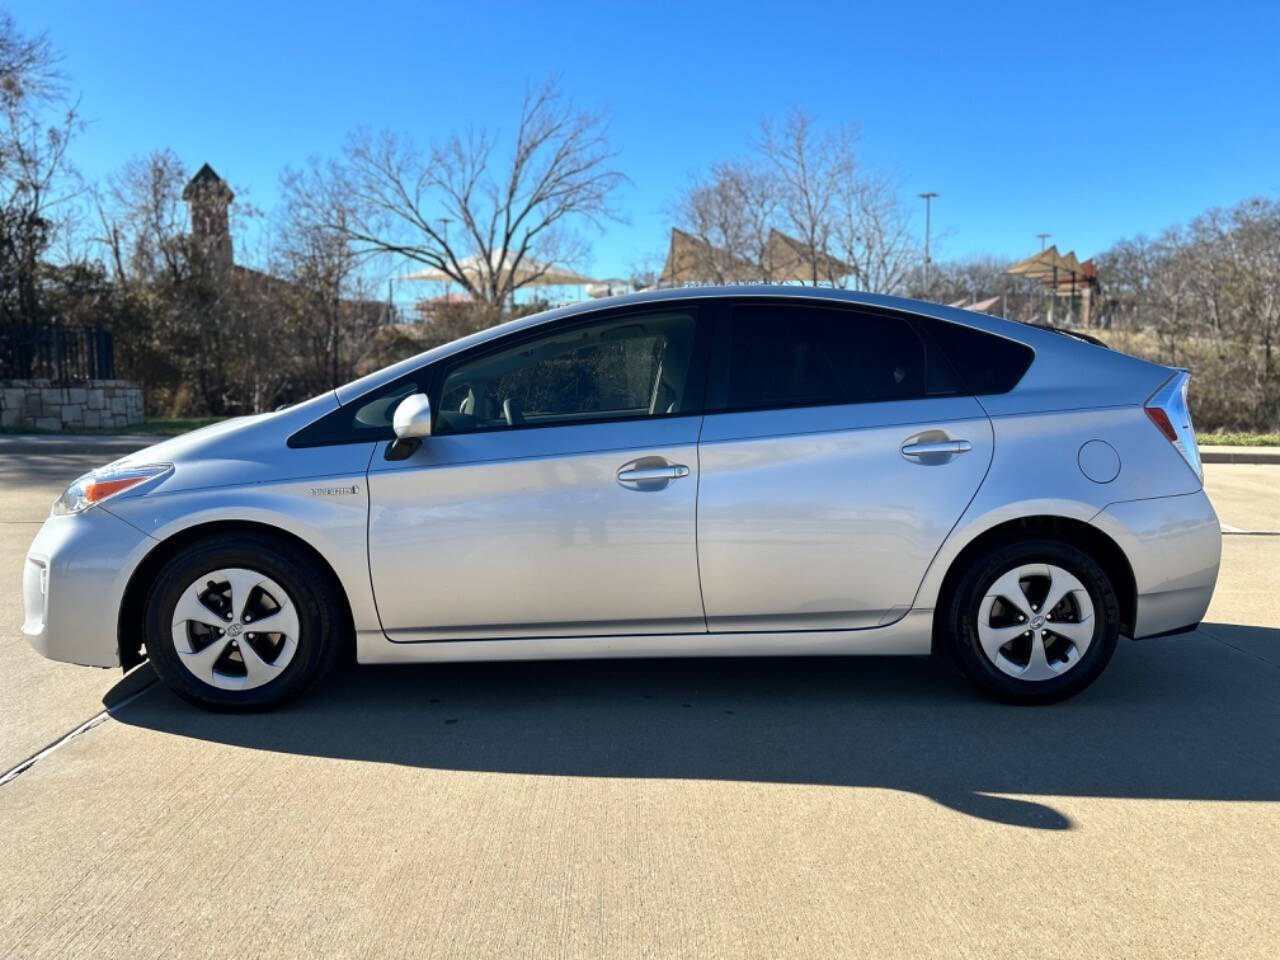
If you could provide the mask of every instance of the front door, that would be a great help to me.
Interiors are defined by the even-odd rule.
[[[705,421],[699,451],[701,465],[698,522],[699,560],[708,627],[711,631],[816,630],[872,627],[893,622],[906,613],[935,553],[978,489],[991,459],[994,442],[990,422],[976,399],[958,392],[948,372],[910,322],[896,315],[766,301],[737,309],[717,333]]]
[[[649,309],[505,340],[445,364],[431,375],[435,431],[410,458],[397,462],[377,453],[369,473],[369,552],[372,581],[383,628],[391,640],[410,641],[669,633],[705,631],[696,556],[697,437],[701,422],[701,381],[694,351],[696,317],[690,309]]]

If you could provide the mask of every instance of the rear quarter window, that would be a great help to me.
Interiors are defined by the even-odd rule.
[[[1023,377],[1034,358],[1034,351],[1024,344],[957,323],[927,318],[922,321],[930,336],[944,353],[967,392],[973,394],[1000,394],[1012,390]]]

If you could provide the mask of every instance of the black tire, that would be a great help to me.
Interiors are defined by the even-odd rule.
[[[971,565],[958,583],[944,617],[945,640],[962,672],[985,694],[1010,704],[1049,704],[1074,695],[1092,684],[1108,664],[1116,648],[1120,622],[1119,601],[1107,574],[1088,554],[1064,542],[1048,539],[1037,539],[1005,544]],[[1032,681],[1011,676],[999,669],[984,651],[978,637],[978,616],[983,598],[1000,576],[1021,565],[1041,563],[1056,565],[1075,576],[1085,588],[1093,605],[1094,630],[1087,650],[1072,667],[1054,678]]]
[[[269,709],[291,700],[327,674],[336,659],[345,622],[334,594],[338,588],[331,574],[305,554],[281,539],[255,534],[217,535],[182,550],[162,566],[149,592],[145,610],[145,646],[158,677],[180,697],[203,708],[219,711],[249,711]],[[298,617],[297,647],[284,670],[264,685],[243,690],[228,690],[206,683],[187,668],[174,648],[172,621],[175,608],[185,589],[201,577],[219,569],[236,567],[256,571],[275,581],[289,595]]]

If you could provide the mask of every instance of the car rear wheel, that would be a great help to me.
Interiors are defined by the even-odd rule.
[[[146,647],[157,674],[176,694],[197,705],[218,710],[250,710],[274,707],[298,695],[327,671],[334,661],[337,644],[334,633],[341,621],[328,585],[331,578],[308,557],[282,541],[257,536],[227,536],[196,544],[171,558],[160,571],[148,597],[146,615]]]
[[[1113,655],[1119,631],[1119,605],[1114,589],[1102,568],[1088,554],[1066,543],[1050,540],[1033,540],[1003,546],[970,567],[957,586],[947,615],[953,653],[963,672],[987,694],[1012,703],[1046,703],[1069,697],[1084,689],[1098,677]]]

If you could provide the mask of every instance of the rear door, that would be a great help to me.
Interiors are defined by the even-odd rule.
[[[940,355],[909,318],[892,313],[823,305],[809,306],[781,299],[742,302],[719,320],[713,344],[707,411],[699,444],[700,478],[697,525],[701,584],[708,625],[712,632],[862,628],[891,623],[906,613],[934,554],[980,486],[992,456],[992,427],[979,403],[960,389]]]

